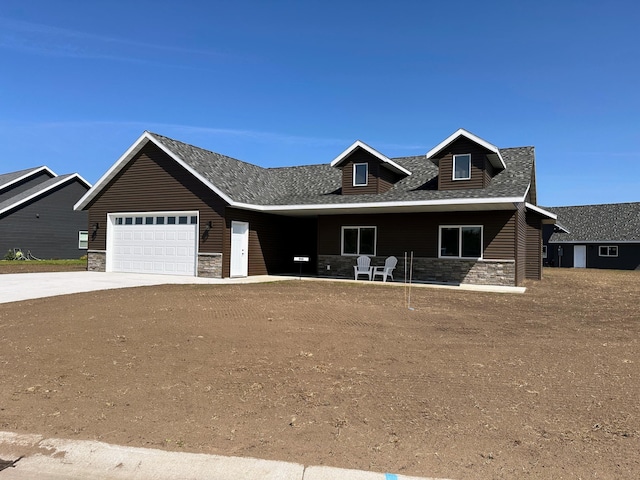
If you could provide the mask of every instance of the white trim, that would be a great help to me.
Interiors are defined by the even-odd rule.
[[[26,197],[15,202],[1,210],[0,209],[0,214],[2,214],[41,196],[55,188],[77,179],[84,183],[89,187],[92,186],[78,174],[73,174],[69,176],[62,178],[58,181],[53,183],[46,187]],[[59,178],[58,176],[53,178]]]
[[[361,163],[354,163],[353,165],[352,178],[352,185],[355,187],[359,187],[368,186],[369,165],[365,162]],[[363,164],[366,168],[365,173],[365,182],[361,184],[357,183],[356,182],[356,167],[358,166],[362,166]]]
[[[548,244],[580,244],[578,245],[585,244],[614,244],[612,243],[619,244],[640,244],[640,239],[636,240],[618,241],[620,240],[612,240],[607,240],[549,240]]]
[[[89,239],[88,230],[81,230],[79,231],[78,232],[78,249],[88,250],[88,245]],[[83,233],[86,237],[85,241],[86,245],[82,247],[82,241],[81,236]]]
[[[183,161],[161,143],[149,132],[145,131],[141,136],[74,206],[74,210],[82,210],[117,174],[150,140],[179,164],[232,207],[259,212],[298,212],[324,210],[324,211],[352,209],[356,210],[405,209],[424,207],[441,207],[475,205],[485,205],[492,208],[518,203],[523,203],[527,197],[510,197],[455,199],[408,201],[369,202],[361,203],[329,204],[258,205],[234,201]],[[355,144],[362,145],[366,148],[371,148],[359,141]],[[339,157],[331,163],[333,164],[339,161]]]
[[[525,202],[525,206],[526,208],[535,212],[541,215],[553,220],[557,220],[557,215],[532,204]]]
[[[454,154],[452,164],[452,181],[466,180],[470,180],[471,178],[472,155],[469,153],[464,154]],[[455,174],[456,170],[456,157],[468,157],[468,163],[469,167],[468,172],[468,177],[462,177],[458,178]]]
[[[10,186],[23,180],[33,176],[41,172],[47,172],[51,175],[51,179],[57,177],[58,175],[46,166],[42,166],[33,169],[21,176],[5,183],[0,185],[0,191]]]
[[[438,236],[438,258],[441,259],[475,260],[483,260],[484,240],[484,229],[483,225],[439,225]],[[462,256],[462,232],[463,228],[480,228],[480,257],[466,257]],[[452,229],[455,228],[459,229],[458,242],[459,254],[458,256],[442,255],[442,228],[448,228]]]
[[[111,181],[133,158],[148,142],[151,142],[172,158],[176,162],[208,187],[225,201],[233,206],[234,202],[230,198],[192,168],[155,138],[150,132],[145,131],[138,139],[116,162],[80,200],[74,206],[74,210],[81,210]]]
[[[358,147],[363,149],[379,160],[389,168],[394,171],[404,174],[408,176],[412,174],[410,171],[399,165],[381,153],[359,140],[358,140],[349,147],[334,159],[330,162],[330,166],[334,167],[338,165],[354,152]]]
[[[599,257],[614,258],[618,257],[619,255],[619,250],[618,245],[599,245],[598,247],[598,251]],[[602,247],[603,248],[609,249],[611,248],[615,248],[615,255],[611,255],[607,254],[603,255],[601,252]]]
[[[483,147],[493,153],[498,162],[491,161],[493,165],[500,168],[505,169],[506,167],[505,163],[498,148],[494,145],[461,128],[459,129],[442,142],[433,148],[426,154],[426,158],[430,159],[440,152],[460,137],[464,137]],[[494,159],[492,155],[490,160]]]
[[[359,256],[363,255],[370,256],[376,256],[377,250],[377,226],[369,225],[348,225],[344,226],[341,226],[341,256]],[[360,252],[360,229],[374,229],[374,237],[373,254],[365,253]],[[358,229],[357,248],[357,253],[344,253],[344,235],[345,229]]]

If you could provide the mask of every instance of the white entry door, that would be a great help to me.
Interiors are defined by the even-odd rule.
[[[574,268],[586,268],[586,245],[574,245]]]
[[[243,277],[248,275],[248,244],[249,224],[245,222],[232,221],[231,230],[231,246],[230,269],[230,277]]]

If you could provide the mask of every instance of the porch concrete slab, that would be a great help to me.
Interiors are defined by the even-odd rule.
[[[96,441],[68,440],[48,438],[38,435],[0,432],[0,457],[4,460],[15,460],[24,455],[14,465],[3,470],[0,475],[3,480],[75,480],[82,479],[103,480],[212,480],[430,480],[437,480],[430,477],[412,477],[387,473],[379,473],[319,466],[307,466],[296,463],[247,458],[177,452],[112,445]]]

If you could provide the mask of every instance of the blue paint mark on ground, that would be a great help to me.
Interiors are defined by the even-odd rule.
[[[398,478],[396,474],[394,474],[386,473],[385,479],[388,480],[398,480]]]

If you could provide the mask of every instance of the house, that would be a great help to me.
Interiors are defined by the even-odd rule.
[[[640,202],[576,206],[552,207],[547,209],[557,215],[557,224],[545,226],[543,232],[543,253],[545,265],[566,267],[618,269],[635,270],[640,269]]]
[[[519,285],[527,278],[540,279],[542,270],[542,223],[554,222],[556,216],[536,206],[534,147],[500,149],[461,128],[424,155],[391,159],[359,140],[327,164],[278,168],[264,168],[145,131],[74,207],[89,214],[90,231],[88,257],[88,270],[156,273],[224,277],[298,272],[295,256],[309,257],[304,273],[332,277],[352,277],[357,255],[371,256],[371,265],[382,265],[387,256],[413,255],[413,281],[510,285]],[[399,261],[396,278],[403,278],[403,261]]]
[[[46,166],[42,166],[0,175],[0,259],[8,253],[18,249],[25,254],[29,251],[35,258],[46,259],[59,259],[78,258],[86,254],[87,246],[87,212],[73,210],[73,206],[92,186],[78,174],[57,175]]]

